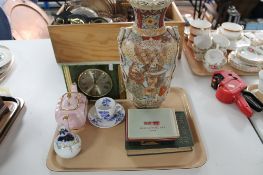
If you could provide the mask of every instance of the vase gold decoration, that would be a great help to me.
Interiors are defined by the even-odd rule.
[[[177,27],[165,26],[164,20],[166,11],[173,0],[128,0],[134,9],[135,21],[132,27],[121,28],[118,38],[119,49],[121,60],[121,67],[128,97],[138,108],[156,108],[160,106],[169,91],[171,82],[176,65],[176,61],[179,55],[179,35]]]

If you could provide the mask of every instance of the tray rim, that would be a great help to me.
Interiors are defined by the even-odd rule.
[[[181,167],[172,166],[162,167],[157,167],[151,168],[153,167],[143,168],[139,167],[133,168],[135,167],[129,168],[85,168],[64,168],[59,165],[57,167],[53,161],[48,161],[51,159],[51,155],[54,153],[53,146],[53,141],[56,136],[57,130],[56,130],[54,135],[52,139],[51,145],[49,149],[46,161],[46,165],[47,167],[50,171],[61,172],[95,172],[100,171],[98,172],[107,171],[131,171],[152,170],[158,170],[179,169],[187,169],[198,168],[204,165],[207,161],[207,157],[205,147],[202,140],[200,133],[198,124],[193,114],[191,105],[189,102],[186,91],[182,88],[178,87],[171,87],[170,92],[170,94],[172,89],[180,91],[181,98],[184,108],[185,115],[188,121],[189,125],[192,129],[192,130],[195,129],[195,133],[200,143],[198,143],[202,152],[200,156],[200,161],[189,166]],[[121,99],[116,101],[123,102],[128,100],[126,99]],[[189,117],[191,118],[192,124],[189,123]],[[194,139],[194,143],[197,143],[196,142]],[[194,145],[193,149],[195,148],[195,144]],[[121,123],[124,124],[126,123]]]
[[[17,103],[17,106],[12,115],[3,128],[4,128],[2,132],[1,134],[0,132],[0,145],[1,143],[5,138],[11,128],[13,124],[19,116],[20,113],[24,107],[24,100],[22,98],[9,96],[1,96],[3,99],[3,101],[11,101]]]

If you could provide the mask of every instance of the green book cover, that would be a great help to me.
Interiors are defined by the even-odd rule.
[[[145,142],[140,141],[136,142],[128,142],[126,139],[125,146],[128,155],[135,155],[152,154],[165,153],[174,152],[187,151],[191,151],[194,144],[190,128],[184,112],[175,112],[175,115],[177,120],[178,128],[181,136],[174,141],[161,141],[149,142],[145,141]]]
[[[177,122],[175,117],[174,110],[169,108],[159,108],[157,109],[129,109],[128,111],[127,128],[127,139],[135,141],[140,140],[155,140],[160,139],[158,140],[170,139],[174,140],[180,136],[179,130],[178,129]]]

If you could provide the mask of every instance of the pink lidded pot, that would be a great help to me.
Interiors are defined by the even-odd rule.
[[[66,127],[70,129],[79,129],[84,126],[86,122],[87,110],[88,101],[85,95],[81,93],[77,92],[76,84],[73,84],[71,88],[71,92],[65,93],[59,100],[56,107],[55,114],[55,118],[58,124]]]

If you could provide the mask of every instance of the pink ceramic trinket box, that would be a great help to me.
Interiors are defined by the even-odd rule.
[[[85,95],[81,93],[77,92],[77,90],[76,85],[73,85],[71,89],[72,89],[72,92],[65,93],[59,100],[56,107],[55,116],[57,123],[70,129],[79,129],[83,127],[86,122],[87,110],[88,101]]]

